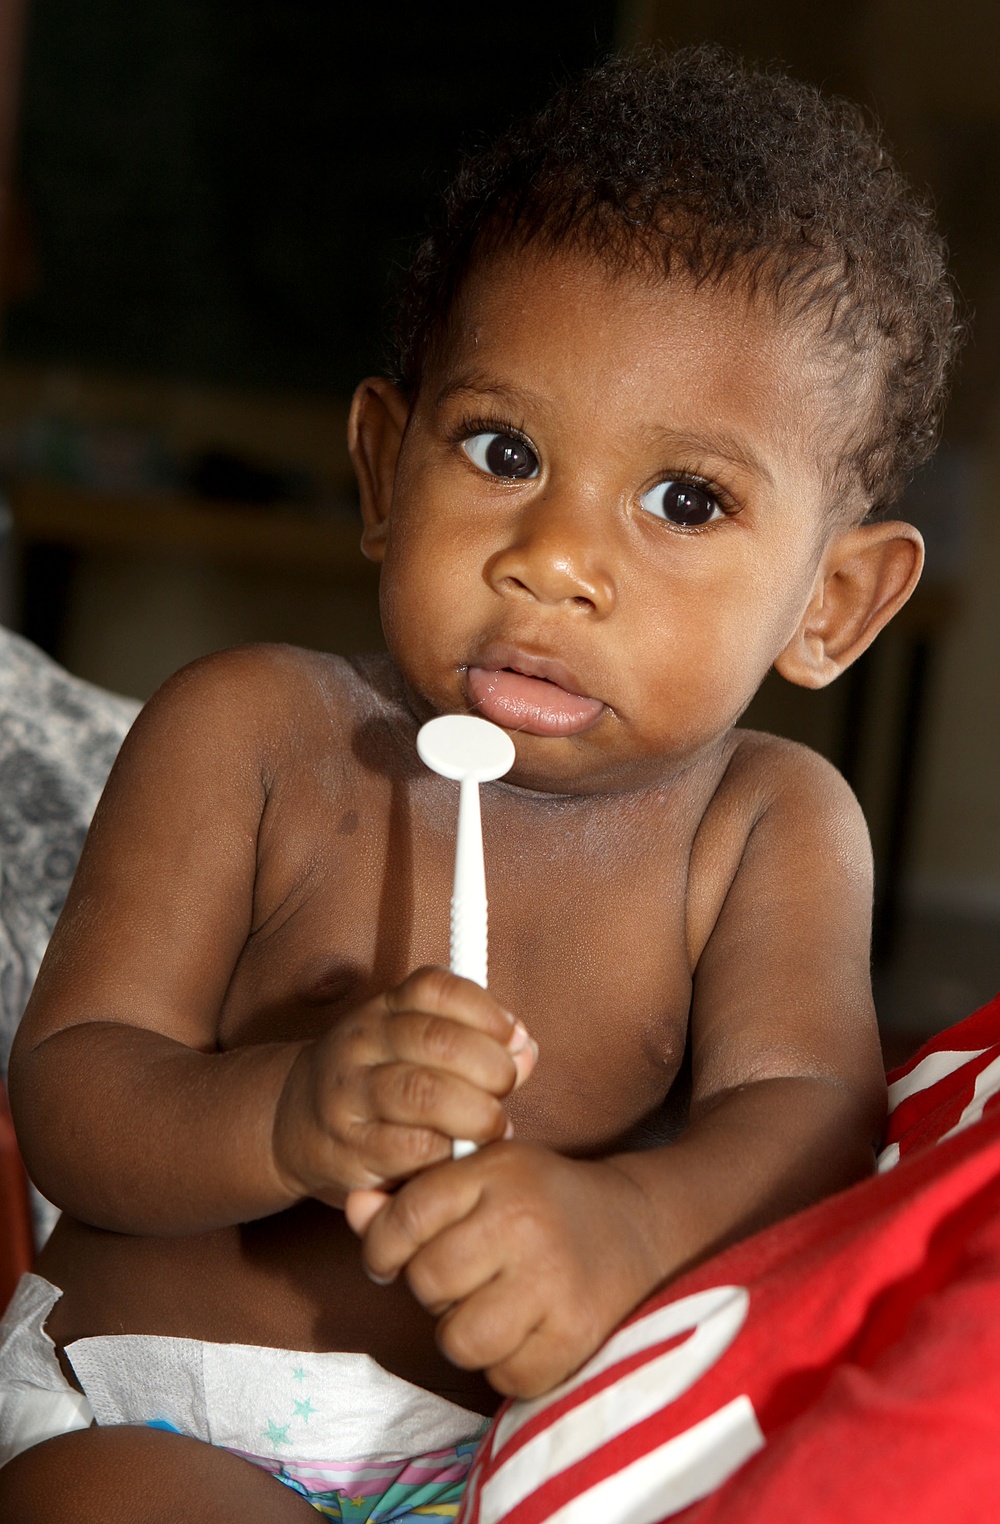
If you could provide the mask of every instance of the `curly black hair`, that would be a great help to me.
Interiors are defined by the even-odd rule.
[[[732,280],[776,296],[786,314],[818,313],[824,335],[877,379],[863,426],[854,434],[838,474],[859,483],[870,515],[897,499],[909,475],[930,456],[938,438],[950,368],[962,333],[944,247],[929,208],[909,187],[859,107],[777,72],[753,69],[714,46],[666,52],[651,50],[613,58],[562,88],[538,114],[512,128],[492,147],[465,159],[445,194],[441,219],[419,246],[399,298],[389,368],[405,391],[414,395],[430,353],[444,334],[457,295],[471,266],[501,250],[543,244],[584,249],[617,270],[657,263],[666,275],[682,270],[698,281]]]

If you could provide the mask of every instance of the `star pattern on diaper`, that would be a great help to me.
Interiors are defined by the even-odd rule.
[[[306,1379],[306,1371],[301,1367],[297,1367],[292,1369],[292,1379],[293,1379],[300,1383]]]
[[[275,1447],[289,1444],[288,1437],[289,1423],[282,1425],[277,1424],[271,1419],[267,1419],[267,1427],[262,1435]]]
[[[312,1403],[308,1396],[302,1401],[294,1400],[295,1416],[301,1418],[308,1423],[310,1415],[314,1412],[318,1411]]]

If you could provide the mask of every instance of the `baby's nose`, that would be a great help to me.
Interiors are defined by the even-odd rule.
[[[526,596],[545,604],[571,603],[585,612],[605,616],[615,607],[615,587],[612,572],[612,549],[601,509],[585,508],[554,499],[534,501],[513,527],[508,543],[491,557],[486,569],[488,582],[496,591],[509,596]]]

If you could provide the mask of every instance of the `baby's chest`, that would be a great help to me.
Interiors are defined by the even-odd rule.
[[[686,1050],[692,981],[686,955],[682,891],[636,869],[630,875],[582,873],[565,884],[557,896],[517,891],[514,882],[491,910],[491,987],[499,1000],[522,1018],[539,1046],[539,1061],[531,1080],[509,1103],[513,1118],[545,1141],[566,1149],[602,1148],[660,1107],[678,1074]]]
[[[539,1062],[531,1079],[508,1105],[519,1134],[568,1150],[604,1149],[660,1107],[682,1065],[692,989],[685,945],[684,879],[667,854],[643,853],[595,860],[588,850],[530,853],[493,851],[489,874],[489,979],[495,997],[523,1020],[539,1047]],[[452,864],[450,843],[427,839],[414,851],[343,853],[308,876],[295,898],[249,942],[236,970],[222,1015],[223,1045],[319,1035],[353,1008],[403,980],[413,969],[429,964],[447,965]]]

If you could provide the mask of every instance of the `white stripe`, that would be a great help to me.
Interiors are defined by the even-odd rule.
[[[585,1383],[632,1355],[695,1327],[702,1320],[731,1302],[734,1297],[740,1298],[744,1318],[748,1297],[742,1287],[718,1286],[668,1304],[616,1332],[575,1375],[542,1397],[534,1400],[514,1403],[494,1430],[490,1452],[493,1457],[523,1425]]]
[[[546,1524],[626,1524],[652,1524],[679,1512],[718,1488],[766,1443],[749,1397],[743,1394],[696,1425],[575,1497],[547,1518]]]
[[[956,1123],[941,1139],[953,1136],[981,1119],[987,1102],[1000,1091],[1000,1055],[980,1072],[976,1079],[973,1096]]]
[[[934,1052],[928,1055],[908,1074],[903,1076],[888,1087],[888,1108],[890,1113],[905,1099],[926,1089],[979,1057],[988,1050],[984,1048],[979,1050],[951,1050]]]
[[[972,1097],[951,1129],[941,1135],[936,1141],[939,1143],[979,1121],[989,1100],[1000,1092],[1000,1055],[977,1074]],[[900,1155],[900,1143],[894,1142],[886,1147],[877,1158],[877,1169],[879,1173],[885,1173],[899,1163]],[[988,1050],[984,1049],[964,1057],[979,1057]],[[954,1064],[944,1073],[953,1072],[962,1065]],[[961,1055],[949,1053],[941,1056],[952,1059]]]
[[[569,1467],[620,1434],[664,1408],[689,1389],[717,1361],[739,1333],[749,1308],[749,1294],[741,1287],[721,1287],[687,1297],[659,1311],[673,1313],[673,1327],[657,1334],[661,1339],[693,1328],[690,1338],[625,1375],[561,1415],[507,1458],[480,1489],[480,1518],[483,1524],[496,1524],[544,1481]]]

